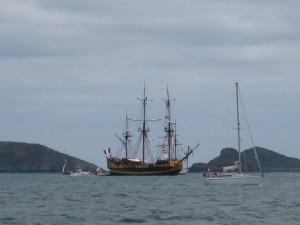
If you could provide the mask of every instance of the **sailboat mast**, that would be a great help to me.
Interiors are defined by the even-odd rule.
[[[241,142],[240,135],[240,128],[239,113],[239,106],[238,91],[238,82],[234,83],[236,84],[236,98],[237,114],[237,125],[238,141],[238,146],[239,162],[239,173],[241,173],[241,160],[240,145],[240,140]]]

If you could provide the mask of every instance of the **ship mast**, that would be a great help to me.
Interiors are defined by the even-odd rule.
[[[129,138],[132,137],[132,136],[129,130],[128,123],[128,118],[127,113],[126,111],[126,116],[125,127],[124,131],[123,136],[125,140],[124,147],[125,145],[125,153],[127,159],[128,157],[128,146]]]
[[[171,100],[175,100],[176,99],[171,99],[169,95],[169,91],[167,87],[167,97],[168,98],[164,99],[166,103],[166,114],[165,118],[167,122],[167,127],[165,129],[166,134],[167,132],[168,149],[168,160],[171,160],[171,153],[173,137],[174,130],[173,125],[173,123],[171,119]],[[176,146],[176,143],[175,144]]]
[[[143,163],[145,162],[146,146],[146,138],[148,138],[148,133],[150,130],[150,129],[146,127],[146,122],[149,121],[156,121],[158,120],[148,119],[146,117],[146,108],[147,102],[152,100],[153,99],[149,99],[146,95],[145,84],[144,85],[143,96],[140,98],[137,99],[142,101],[143,118],[140,120],[136,120],[138,121],[142,121],[142,128],[137,129],[141,132],[142,136],[142,159]]]
[[[146,96],[145,89],[145,85],[144,83],[143,97],[138,100],[141,100],[142,101],[143,113],[143,118],[142,120],[143,124],[141,132],[142,132],[142,158],[144,164],[145,158],[145,141],[147,134],[148,130],[146,130],[146,108],[147,100],[148,100]]]
[[[241,162],[240,147],[241,142],[240,135],[240,128],[239,113],[239,106],[238,91],[239,91],[238,88],[239,90],[238,86],[238,82],[234,83],[236,84],[236,98],[237,114],[237,128],[238,142],[238,146],[239,162],[239,173],[241,173]]]
[[[176,122],[175,120],[174,127],[174,149],[175,159],[177,159],[177,145],[178,145],[177,141],[176,126]]]
[[[131,133],[129,129],[128,122],[129,118],[128,120],[127,112],[126,111],[126,115],[125,126],[123,131],[123,135],[124,139],[123,139],[116,134],[114,134],[120,141],[123,145],[125,149],[125,157],[128,158],[128,146],[130,141],[130,137],[132,137]]]

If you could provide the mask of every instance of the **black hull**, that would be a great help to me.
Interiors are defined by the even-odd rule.
[[[167,171],[159,170],[160,171],[154,170],[133,170],[121,169],[119,170],[110,170],[110,175],[113,176],[169,176],[174,176],[179,174],[180,172],[180,170],[165,170]]]
[[[180,161],[171,161],[173,162],[169,162],[161,164],[140,164],[120,163],[108,162],[108,168],[110,171],[110,175],[124,176],[155,176],[174,175],[178,175],[182,169],[182,162]]]

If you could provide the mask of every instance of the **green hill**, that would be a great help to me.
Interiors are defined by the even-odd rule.
[[[300,160],[295,158],[289,157],[261,147],[256,147],[257,154],[261,165],[262,170],[266,172],[285,171],[300,171]],[[236,149],[230,148],[225,148],[221,150],[221,151],[219,156],[213,159],[207,163],[194,163],[190,169],[190,172],[198,172],[207,171],[208,168],[221,171],[223,167],[227,166],[234,165],[234,162],[238,160],[238,153]],[[242,170],[244,171],[246,170],[250,172],[254,172],[259,170],[253,149],[253,148],[241,152],[241,156]]]
[[[78,165],[81,169],[85,171],[95,171],[98,166],[85,161],[59,152],[42,145],[38,144],[33,144],[14,142],[0,142],[0,172],[61,172],[65,159],[67,159],[68,165],[68,169],[75,170]]]

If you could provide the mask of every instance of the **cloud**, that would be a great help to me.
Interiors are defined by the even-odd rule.
[[[291,135],[291,144],[274,142],[289,131],[294,131],[298,120],[299,108],[296,103],[299,98],[299,28],[298,1],[210,1],[116,1],[112,2],[98,1],[37,1],[3,0],[0,4],[0,78],[1,102],[4,106],[0,111],[5,119],[2,126],[3,132],[10,127],[11,131],[4,136],[7,140],[18,140],[40,142],[61,149],[66,145],[72,146],[71,153],[94,160],[96,149],[113,141],[112,134],[120,128],[125,111],[135,110],[135,98],[139,96],[145,81],[150,97],[157,99],[154,104],[158,107],[167,85],[176,99],[176,103],[182,110],[180,119],[189,118],[185,123],[193,125],[193,135],[181,135],[184,142],[195,142],[189,136],[196,136],[201,141],[202,149],[211,149],[216,131],[221,123],[221,113],[226,107],[226,102],[231,95],[234,81],[242,81],[241,86],[253,120],[259,120],[258,142],[275,150],[283,150],[293,156],[297,156],[297,137]],[[211,158],[213,153],[201,151],[195,160],[206,161]],[[85,146],[92,150],[85,154],[80,151]],[[278,125],[278,120],[286,122],[286,127],[283,122]],[[46,133],[41,132],[39,123]],[[269,134],[266,130],[277,131]]]

